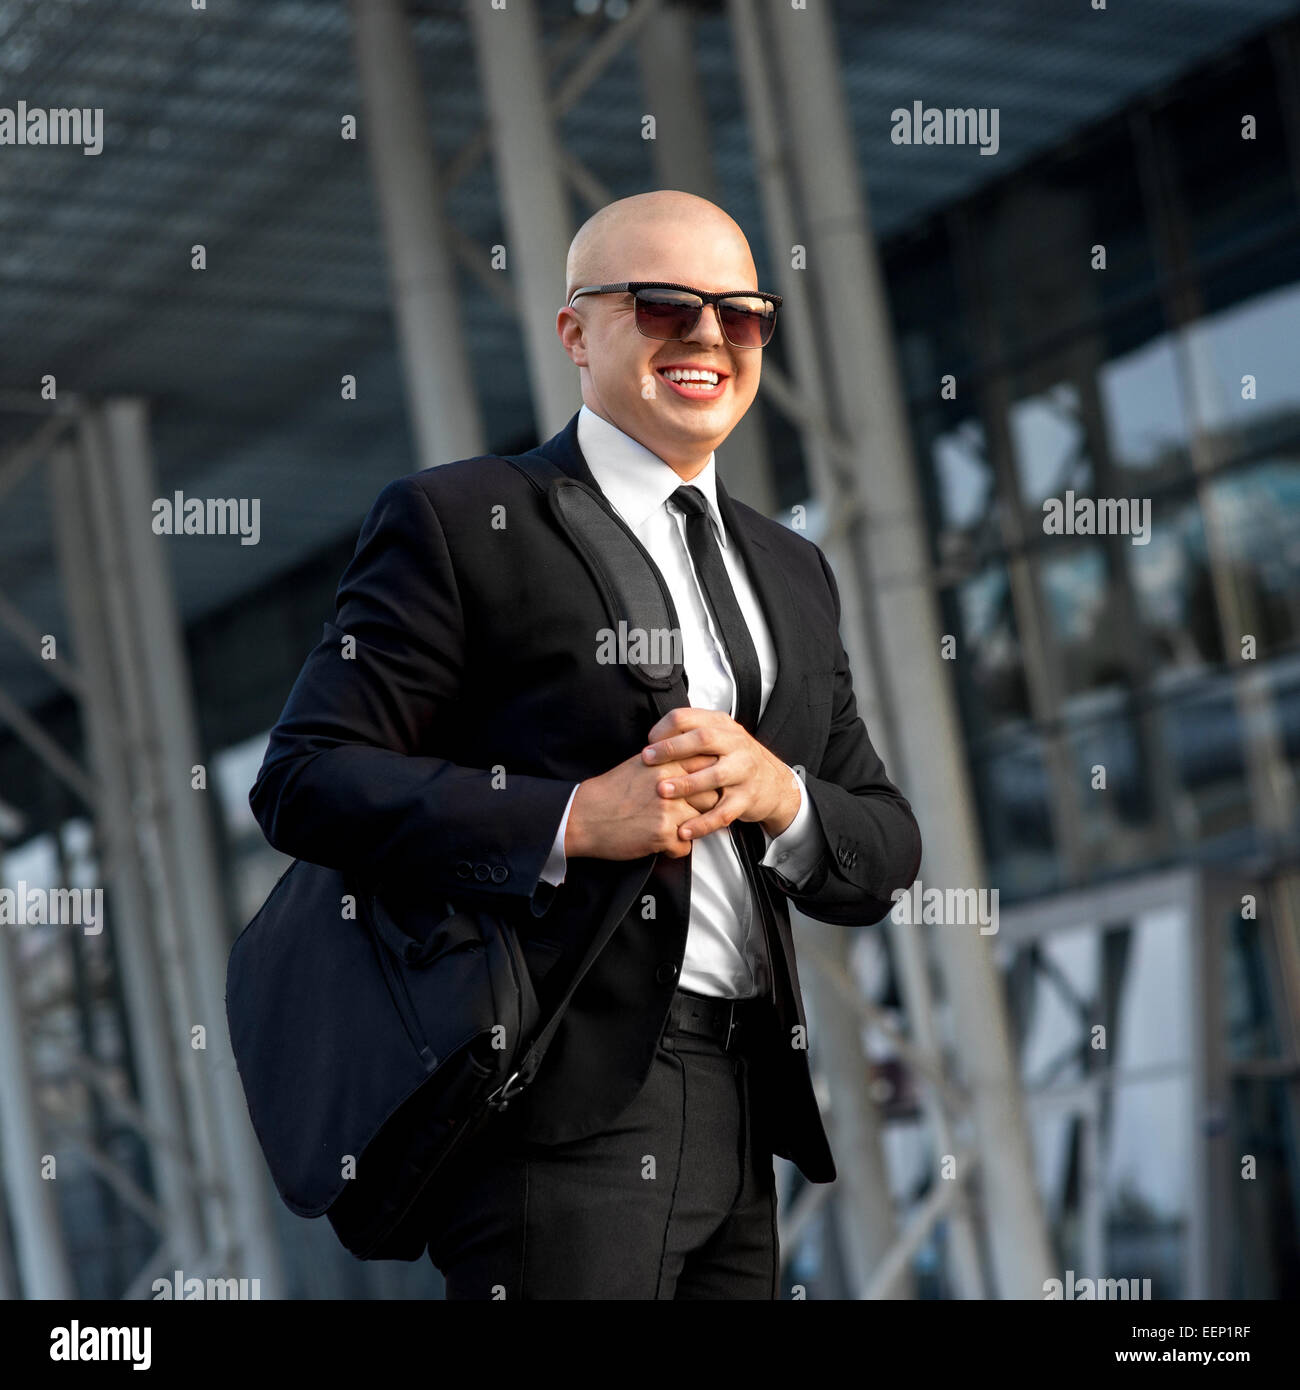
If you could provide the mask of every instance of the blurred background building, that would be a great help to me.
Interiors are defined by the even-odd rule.
[[[800,922],[820,1078],[842,1180],[813,1189],[780,1162],[785,1297],[1002,1297],[1050,1276],[1151,1279],[1154,1297],[1297,1297],[1300,1282],[1300,6],[1281,0],[1147,0],[1106,8],[1009,0],[840,0],[800,12],[773,0],[512,0],[504,13],[478,1],[246,0],[194,12],[160,0],[0,1],[0,106],[103,108],[103,151],[0,144],[0,870],[5,887],[105,886],[105,930],[28,923],[0,931],[0,1294],[141,1297],[171,1272],[260,1277],[263,1297],[438,1297],[431,1265],[364,1265],[278,1204],[247,1126],[224,1035],[224,957],[284,866],[251,819],[246,796],[284,697],[327,617],[363,513],[390,477],[480,451],[518,451],[555,431],[578,405],[577,379],[553,335],[568,237],[605,201],[660,186],[713,197],[747,230],[763,285],[788,298],[753,413],[718,455],[731,492],[820,541],[837,566],[861,707],[892,774],[916,804],[927,846],[923,882],[998,890],[998,932],[888,922],[848,934]],[[152,499],[258,498],[260,537],[152,534]],[[1045,532],[1043,501],[1068,496],[1150,504],[1146,537]],[[997,111],[997,150],[891,139],[912,105]],[[1004,1151],[992,1141],[988,1098],[1006,1042],[1017,1079]],[[1035,1201],[1008,1194],[1019,1132],[1031,1140]],[[1004,1005],[980,1023],[981,961],[996,964]]]

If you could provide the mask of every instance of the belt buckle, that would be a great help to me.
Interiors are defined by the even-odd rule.
[[[495,1089],[487,1099],[486,1104],[496,1111],[502,1111],[506,1109],[511,1099],[524,1091],[524,1085],[518,1084],[522,1069],[515,1069],[507,1080]]]
[[[724,1042],[724,1051],[729,1050],[732,1038],[736,1025],[736,999],[729,1000],[729,1009],[727,1030]]]

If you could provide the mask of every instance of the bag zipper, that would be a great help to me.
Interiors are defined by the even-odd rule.
[[[407,985],[389,951],[368,917],[366,927],[373,946],[379,958],[380,966],[404,1029],[426,1072],[431,1074],[440,1060],[432,1051],[420,1025]]]

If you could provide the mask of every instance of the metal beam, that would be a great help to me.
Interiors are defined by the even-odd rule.
[[[555,318],[563,297],[564,264],[573,229],[562,176],[563,163],[544,80],[544,65],[539,26],[533,0],[514,0],[504,9],[476,3],[467,8],[474,39],[484,103],[489,115],[498,188],[506,227],[505,249],[508,271],[517,288],[521,332],[538,436],[544,439],[561,429],[581,403],[577,373],[556,339]]]
[[[69,444],[54,451],[48,471],[56,553],[74,649],[86,677],[88,695],[81,709],[90,761],[97,773],[100,796],[95,808],[96,845],[101,874],[108,887],[110,927],[139,1077],[142,1117],[148,1124],[151,1162],[166,1226],[166,1245],[183,1269],[198,1259],[204,1241],[191,1161],[184,1104],[155,945],[148,929],[154,909],[134,833],[132,781],[123,734],[126,724],[119,679],[114,675],[105,592],[110,577],[96,570],[96,553],[83,459]]]
[[[785,160],[781,117],[772,100],[773,75],[753,0],[731,0],[730,15],[736,55],[759,175],[759,189],[782,302],[781,325],[798,394],[809,404],[800,437],[816,496],[826,501],[831,514],[844,490],[828,439],[809,423],[814,419],[829,420],[819,334],[803,273],[795,270],[791,252],[796,242],[795,191]],[[859,1032],[823,972],[812,972],[806,983],[816,1042],[814,1054],[818,1067],[834,1079],[835,1099],[830,1117],[831,1141],[840,1154],[841,1178],[836,1185],[835,1204],[855,1298],[867,1287],[871,1272],[896,1239],[896,1220],[889,1188],[878,1109],[866,1089],[866,1069]],[[872,666],[868,663],[870,615],[853,584],[842,586],[841,632],[855,678],[855,694],[870,723],[881,708]],[[828,930],[796,911],[792,913],[800,932],[821,938],[823,952],[838,962],[846,961],[847,943],[835,940],[840,928]],[[843,546],[832,539],[824,550],[833,568],[843,575],[852,559]],[[903,1273],[893,1287],[903,1297],[911,1292],[910,1276]]]
[[[188,1044],[190,1028],[201,1010],[195,997],[187,944],[180,925],[183,912],[179,889],[161,848],[167,811],[157,725],[144,672],[150,658],[127,570],[126,551],[135,526],[123,529],[118,485],[101,407],[83,410],[79,433],[79,465],[76,476],[86,511],[92,586],[102,602],[103,634],[110,657],[115,694],[113,739],[120,741],[129,812],[122,825],[131,838],[128,852],[139,856],[140,879],[147,893],[138,921],[158,959],[159,998],[167,1011],[167,1053],[178,1071],[201,1196],[204,1241],[225,1249],[232,1244],[220,1184],[223,1167],[217,1139],[218,1124],[198,1054]]]
[[[831,18],[819,5],[795,10],[781,0],[762,0],[798,186],[805,246],[819,304],[838,416],[859,448],[859,473],[870,480],[871,519],[857,534],[878,623],[877,668],[892,697],[892,766],[924,826],[927,886],[975,887],[984,881],[978,833],[950,678],[941,658],[937,601],[927,582],[930,543],[919,499],[891,323],[838,68]],[[1001,989],[987,940],[971,929],[941,927],[934,938],[973,1108],[993,1264],[1001,1297],[1039,1297],[1052,1267]]]
[[[409,23],[397,0],[351,0],[358,76],[363,97],[367,147],[385,239],[393,304],[398,327],[408,404],[421,469],[482,453],[483,430],[457,300],[452,253],[441,212],[433,145]]]
[[[0,457],[0,501],[24,477],[31,466],[45,457],[54,446],[69,431],[71,420],[67,415],[56,414],[43,421],[33,434]],[[49,406],[46,402],[43,408],[48,411]]]
[[[13,733],[71,790],[90,808],[95,804],[96,797],[94,784],[77,762],[71,757],[50,737],[33,717],[5,691],[0,688],[0,723],[8,724]]]
[[[935,1226],[949,1212],[959,1207],[964,1198],[964,1178],[969,1178],[978,1167],[978,1155],[968,1148],[955,1155],[955,1164],[959,1177],[945,1182],[936,1175],[928,1195],[910,1217],[900,1239],[881,1262],[862,1297],[867,1300],[886,1298],[893,1283],[930,1236]]]
[[[201,1024],[205,1032],[205,1048],[184,1044],[199,1061],[199,1095],[207,1100],[216,1130],[219,1191],[226,1199],[233,1249],[218,1249],[241,1277],[259,1277],[268,1297],[280,1296],[283,1282],[266,1171],[236,1076],[225,1016],[225,968],[230,942],[207,793],[191,786],[192,769],[202,762],[179,615],[163,553],[149,521],[156,490],[144,401],[114,398],[104,408],[105,433],[115,487],[110,491],[122,544],[123,581],[137,633],[148,642],[141,673],[156,751],[160,868],[171,883],[179,909],[177,922],[188,964],[192,1011],[186,1032]]]
[[[5,1061],[0,1067],[0,1174],[5,1190],[23,1296],[28,1299],[58,1299],[75,1297],[76,1288],[67,1256],[55,1196],[54,1183],[43,1176],[42,1163],[46,1153],[24,1023],[19,955],[14,928],[0,925],[0,1055]]]

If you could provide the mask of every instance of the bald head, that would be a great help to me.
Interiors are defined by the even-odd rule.
[[[659,190],[619,199],[594,213],[581,227],[571,242],[567,257],[565,301],[580,286],[629,280],[656,280],[694,284],[699,288],[734,289],[757,288],[755,267],[742,229],[725,211],[702,197],[676,190]],[[691,280],[690,264],[709,252],[723,253],[729,261],[747,266],[745,284],[707,285]]]
[[[556,330],[565,351],[579,370],[583,404],[639,443],[688,481],[701,470],[754,400],[761,371],[762,350],[736,347],[724,336],[716,304],[704,306],[691,327],[668,339],[643,332],[633,294],[615,292],[585,296],[568,305],[572,292],[582,286],[639,281],[674,284],[710,294],[758,290],[755,265],[744,232],[726,212],[707,200],[682,191],[660,190],[620,199],[597,211],[579,230],[567,252],[565,304],[556,311]]]

